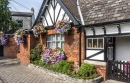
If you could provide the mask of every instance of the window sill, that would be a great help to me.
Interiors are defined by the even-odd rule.
[[[84,60],[85,64],[86,63],[97,65],[106,66],[106,62],[95,61],[89,60]]]

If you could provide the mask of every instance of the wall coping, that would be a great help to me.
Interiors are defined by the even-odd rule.
[[[106,62],[95,61],[89,60],[84,60],[85,64],[86,63],[97,65],[106,66]]]
[[[66,81],[64,80],[68,80],[73,82],[82,83],[101,83],[103,81],[103,77],[101,76],[100,76],[96,78],[87,80],[74,78],[67,75],[56,72],[52,71],[42,67],[37,66],[33,64],[29,64],[28,67],[31,68],[35,69],[39,71],[44,72],[49,75],[53,76],[60,79],[62,78],[62,80]]]

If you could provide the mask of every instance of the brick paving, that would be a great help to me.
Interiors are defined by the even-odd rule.
[[[14,62],[17,63],[16,60],[11,60],[12,61],[10,62],[10,60],[3,61],[0,60],[0,64],[1,64],[0,67],[0,83],[82,83],[80,82],[65,80],[62,78],[58,78],[47,73],[34,68],[31,68],[26,65],[22,65],[18,64],[19,65],[14,64],[16,65],[10,65],[9,66],[9,62],[11,64],[11,62],[14,63]],[[124,82],[120,82],[112,80],[108,80],[104,82],[101,83],[122,83]],[[8,64],[1,65],[3,64],[1,62],[3,62],[8,63]]]
[[[4,66],[0,67],[0,76],[1,78],[0,83],[2,83],[2,81],[2,79],[4,83],[71,83],[67,81],[64,82],[63,80],[55,78],[55,77],[49,75],[44,72],[38,71],[28,67],[24,65],[16,65],[12,66]]]

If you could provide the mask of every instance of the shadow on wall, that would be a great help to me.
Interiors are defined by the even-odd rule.
[[[75,40],[74,37],[74,29],[72,27],[72,29],[67,32],[69,33],[65,33],[65,40],[69,46],[71,46]]]

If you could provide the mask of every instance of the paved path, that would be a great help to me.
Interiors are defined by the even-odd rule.
[[[3,61],[5,60],[1,61],[0,59],[0,83],[79,83],[74,81],[73,82],[71,81],[63,80],[61,77],[61,79],[54,77],[50,75],[45,72],[40,71],[36,69],[28,67],[27,65],[22,65],[18,64],[18,65],[15,64],[11,65],[10,61],[10,60],[7,60]],[[112,80],[108,80],[105,82],[101,82],[104,83],[123,83],[121,82],[120,82]],[[12,64],[13,63],[17,63],[17,61],[13,60],[11,60]],[[4,64],[4,66],[1,62],[7,63],[8,64]]]
[[[7,67],[9,66],[3,67],[5,66],[1,67],[0,68],[0,77],[4,82],[5,83],[71,83],[73,82],[64,81],[60,79],[58,79],[49,75],[46,74],[40,71],[37,71],[26,66],[22,65],[14,65],[16,66],[11,66]]]

